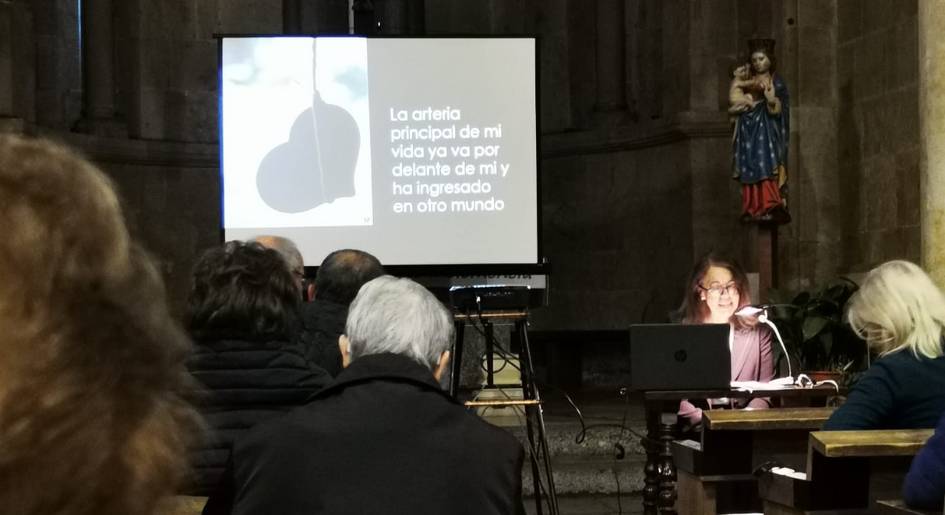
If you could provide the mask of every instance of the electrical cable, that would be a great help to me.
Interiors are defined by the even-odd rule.
[[[619,389],[619,395],[624,398],[625,404],[619,424],[607,423],[587,424],[582,412],[568,393],[557,386],[547,383],[540,383],[544,387],[549,387],[559,392],[574,411],[582,428],[575,436],[574,442],[580,444],[584,442],[590,430],[602,428],[620,428],[620,435],[629,434],[636,438],[642,446],[647,437],[637,431],[626,426],[626,422],[630,407],[629,396],[625,388]],[[485,332],[485,322],[480,308],[478,312],[478,322],[467,314],[467,318],[473,321],[472,326],[487,342],[491,338],[493,352],[502,359],[502,367],[492,372],[501,371],[508,365],[524,374],[523,367],[512,361],[517,358],[502,348],[494,334],[490,336]],[[618,515],[622,515],[621,486],[616,462],[623,457],[625,451],[619,440],[614,443],[615,454],[612,471],[616,487]],[[540,494],[545,496],[545,504],[551,513],[557,513],[557,503],[552,507],[552,499],[547,495],[548,491],[539,473],[538,483]],[[529,438],[530,460],[534,467],[538,467],[541,454]],[[527,429],[527,422],[523,419],[528,415],[522,407],[513,407],[513,411],[519,420],[519,424]],[[535,400],[540,401],[538,390],[538,381],[532,378]],[[527,356],[530,364],[530,349],[528,345],[527,330],[524,334]],[[513,400],[503,388],[495,387],[506,399]],[[549,466],[546,462],[546,480],[551,480]],[[546,431],[539,418],[541,435]],[[539,403],[538,410],[542,409]],[[480,364],[480,368],[486,369]]]
[[[617,458],[614,458],[615,465],[612,471],[614,478],[616,486],[617,514],[618,515],[622,515],[621,491],[619,477],[619,473],[616,467]]]
[[[510,406],[515,414],[521,428],[527,431],[527,423],[526,419],[527,415],[524,408],[520,406]],[[534,464],[533,470],[539,470],[539,453],[530,438],[526,438],[529,448],[530,461]],[[542,481],[540,473],[537,482],[540,492],[550,513],[557,513],[557,511],[552,509],[550,497],[547,494],[547,490]],[[496,387],[497,390],[510,401],[514,400],[502,387]],[[490,409],[488,406],[484,409]]]
[[[612,423],[599,423],[588,425],[581,411],[568,393],[559,387],[548,383],[540,383],[536,382],[544,387],[549,387],[561,393],[564,397],[566,401],[574,410],[581,425],[581,429],[575,437],[574,441],[579,444],[585,442],[587,432],[592,429],[607,428],[620,428],[624,432],[628,433],[643,440],[645,436],[633,429],[626,426],[626,420],[630,405],[629,402],[629,397],[623,389],[621,395],[625,400],[625,405],[620,424]],[[515,358],[498,347],[494,348],[506,361],[511,366],[517,370],[521,371],[521,367],[514,364],[509,359]]]
[[[556,498],[547,493],[553,489],[553,478],[550,466],[550,458],[547,454],[547,442],[544,444],[546,451],[543,455],[539,452],[531,438],[527,438],[534,471],[539,470],[537,481],[539,489],[538,495],[543,495],[545,504],[552,515],[559,514]],[[522,373],[522,367],[513,363],[511,355],[499,346],[499,342],[495,335],[488,335],[485,330],[485,323],[478,297],[477,306],[479,328],[476,324],[476,320],[467,314],[467,319],[473,321],[472,327],[483,336],[487,344],[491,343],[493,352],[503,358],[503,365],[498,371],[503,370],[507,364]],[[545,480],[549,483],[546,488],[541,477],[539,457],[545,455]],[[523,408],[512,406],[513,410],[519,418],[519,422],[527,429],[527,423],[519,415],[519,411],[527,417],[527,413]],[[509,400],[513,400],[507,392],[500,387],[494,387]],[[543,434],[545,429],[542,423],[542,418],[539,418],[540,434]],[[534,388],[535,400],[540,401],[537,392],[537,384]],[[537,408],[541,410],[540,403]],[[493,373],[497,372],[494,368]]]
[[[472,321],[471,325],[487,342],[491,339],[492,342],[493,352],[498,354],[504,358],[501,366],[497,369],[493,369],[493,374],[501,372],[507,365],[511,365],[517,370],[521,371],[521,368],[515,365],[509,361],[509,355],[499,346],[499,342],[494,334],[490,337],[485,331],[485,323],[482,319],[481,309],[478,314],[478,322],[482,327],[476,326],[476,319],[470,317],[467,310],[467,318]],[[480,370],[487,373],[489,368],[480,360]]]

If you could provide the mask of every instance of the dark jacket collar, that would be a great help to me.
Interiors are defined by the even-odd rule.
[[[256,343],[279,342],[289,341],[286,334],[279,332],[269,333],[253,334],[243,330],[223,328],[215,328],[217,329],[200,330],[191,332],[191,337],[196,344],[216,344],[220,342],[252,342]]]
[[[315,299],[310,302],[302,304],[301,312],[302,323],[306,330],[328,329],[338,332],[343,332],[349,306],[319,299]]]
[[[430,370],[405,356],[391,353],[383,353],[374,355],[363,356],[355,360],[337,376],[333,382],[313,396],[313,400],[334,394],[351,385],[378,380],[411,383],[439,393],[452,402],[456,402],[437,382]]]

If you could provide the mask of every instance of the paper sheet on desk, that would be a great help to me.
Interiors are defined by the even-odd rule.
[[[730,384],[732,388],[749,392],[760,391],[773,391],[789,389],[794,389],[794,384],[786,385],[782,384],[753,381],[732,381]]]

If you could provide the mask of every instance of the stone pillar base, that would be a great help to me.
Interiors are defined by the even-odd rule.
[[[637,121],[630,111],[624,108],[619,109],[595,110],[592,115],[594,122],[594,126],[600,128],[612,128],[625,126]]]
[[[22,134],[25,129],[25,123],[22,118],[8,117],[0,114],[0,133],[5,133]]]
[[[128,128],[126,122],[112,118],[87,118],[83,117],[75,124],[74,129],[77,132],[98,136],[120,138],[124,138],[128,137]]]

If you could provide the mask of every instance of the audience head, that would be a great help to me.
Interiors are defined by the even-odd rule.
[[[896,260],[885,263],[871,270],[861,287],[851,298],[847,316],[853,330],[873,348],[882,354],[908,349],[918,357],[936,358],[943,355],[942,338],[945,327],[945,296],[926,273],[916,265],[907,261]]]
[[[71,151],[54,143],[0,135],[0,216],[7,230],[0,248],[0,323],[4,335],[0,347],[0,477],[4,477],[0,503],[6,512],[25,514],[152,514],[161,498],[171,495],[187,468],[186,447],[199,427],[197,416],[180,395],[191,386],[185,365],[190,348],[189,340],[168,313],[161,279],[148,258],[130,241],[116,195],[107,179],[98,169]]]
[[[383,267],[377,258],[364,251],[348,249],[331,252],[323,261],[317,270],[315,298],[321,300],[347,305],[352,302],[362,286],[369,281],[384,274]]]
[[[746,323],[738,317],[733,317],[734,313],[740,308],[751,303],[749,287],[746,274],[736,261],[711,252],[702,256],[695,264],[688,280],[686,293],[680,310],[685,323],[723,323],[731,321],[737,325]]]
[[[364,285],[350,307],[346,325],[346,333],[341,339],[342,354],[345,365],[364,356],[385,353],[391,353],[406,356],[428,368],[439,378],[443,371],[448,358],[453,332],[452,317],[445,307],[424,287],[409,279],[384,275],[374,279]]]
[[[303,257],[295,244],[292,240],[280,236],[268,235],[263,235],[253,238],[253,241],[267,248],[274,250],[283,258],[294,278],[300,291],[305,290],[305,273]]]
[[[253,242],[232,241],[207,251],[200,257],[194,268],[192,287],[188,303],[188,328],[196,339],[232,338],[259,341],[276,339],[283,340],[291,337],[293,321],[300,303],[296,282],[281,256],[275,251]]]

